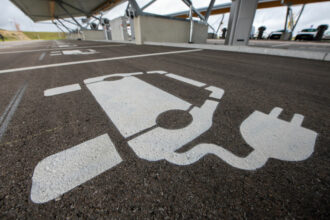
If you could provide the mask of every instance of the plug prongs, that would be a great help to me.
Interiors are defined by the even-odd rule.
[[[269,115],[270,115],[277,118],[281,113],[283,110],[283,109],[279,107],[276,107],[272,109]]]
[[[294,114],[293,119],[292,117],[291,123],[297,125],[297,126],[301,126],[304,119],[304,116],[300,114]]]

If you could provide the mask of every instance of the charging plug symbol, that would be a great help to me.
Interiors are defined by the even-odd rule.
[[[305,116],[299,114],[295,114],[290,122],[285,121],[278,118],[278,117],[284,109],[277,107],[271,111],[269,115],[256,111],[249,116],[241,125],[240,128],[241,133],[245,141],[257,152],[265,157],[289,161],[299,161],[307,159],[313,152],[317,134],[316,132],[308,129],[301,126]]]
[[[214,144],[202,143],[197,145],[187,152],[181,153],[173,153],[166,158],[170,162],[179,165],[188,165],[193,163],[208,154],[212,154],[217,156],[228,164],[234,167],[245,170],[255,170],[264,166],[268,159],[271,158],[288,161],[301,161],[307,159],[313,152],[316,139],[317,133],[301,126],[304,116],[299,114],[295,114],[290,122],[285,121],[278,118],[283,109],[276,107],[268,115],[258,111],[256,111],[243,121],[240,127],[240,131],[245,141],[254,149],[250,154],[245,157],[239,157],[222,147]]]

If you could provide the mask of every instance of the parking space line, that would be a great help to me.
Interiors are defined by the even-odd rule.
[[[27,50],[15,51],[10,51],[0,52],[0,54],[6,54],[23,53],[35,52],[46,51],[59,50],[59,49],[63,50],[72,49],[77,49],[90,48],[107,47],[112,47],[127,46],[123,44],[118,44],[120,45],[99,45],[91,46],[75,47],[60,48],[44,49]]]
[[[20,88],[13,97],[10,102],[6,108],[4,112],[0,117],[0,127],[2,123],[5,118],[5,117],[13,104],[16,99],[16,98],[18,95],[20,91]]]
[[[0,128],[0,141],[5,133],[10,121],[11,121],[12,118],[22,98],[27,87],[27,84],[25,84],[19,91],[19,93],[16,99],[10,109],[10,110],[7,115],[3,122],[3,123]]]
[[[58,87],[50,89],[45,90],[44,92],[44,96],[52,96],[65,93],[81,90],[81,88],[79,84],[70,84],[72,85],[61,86],[63,87]]]
[[[44,51],[40,56],[39,59],[39,61],[43,60],[46,54]]]
[[[115,57],[104,58],[88,60],[84,60],[71,62],[58,63],[54,64],[42,65],[26,67],[1,70],[0,69],[0,74],[4,74],[13,72],[17,72],[31,70],[49,68],[74,65],[90,63],[101,62],[126,59],[140,58],[144,57],[157,56],[175,54],[186,53],[202,51],[202,49],[190,49],[188,50],[183,50],[164,52],[152,53],[136,55],[125,56]]]

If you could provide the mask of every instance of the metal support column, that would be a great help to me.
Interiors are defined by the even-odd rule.
[[[281,36],[281,40],[289,40],[291,34],[292,33],[288,32],[288,27],[287,29],[288,23],[288,21],[291,10],[291,6],[289,5],[287,5],[286,19],[285,20],[284,31],[282,35]]]
[[[189,39],[189,43],[193,43],[193,22],[194,24],[193,17],[193,12],[192,5],[190,5],[189,17],[190,21],[190,32]]]
[[[228,26],[228,33],[225,42],[226,45],[248,45],[250,35],[253,22],[257,7],[258,0],[232,0],[232,5],[231,5],[229,21]]]

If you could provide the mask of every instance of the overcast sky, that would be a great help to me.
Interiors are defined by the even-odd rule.
[[[28,31],[59,31],[56,27],[48,22],[43,22],[35,23],[30,19],[14,5],[8,0],[1,0],[0,19],[0,29],[15,30],[14,22],[20,24],[21,30]],[[296,31],[313,26],[316,27],[321,24],[330,24],[330,1],[328,2],[310,4],[306,5],[304,12],[297,26]],[[264,9],[257,10],[257,11],[253,25],[257,28],[263,25],[267,27],[266,33],[283,28],[285,20],[286,7],[276,7],[278,8]],[[185,10],[187,10],[187,6],[180,0],[158,0],[144,11],[157,14],[167,14]],[[124,3],[105,13],[104,17],[111,19],[124,15],[127,3]],[[209,23],[216,29],[218,26],[222,15],[216,15],[209,18]],[[205,0],[191,0],[196,8],[208,6],[209,1]],[[299,13],[301,6],[294,6],[293,9],[295,16]],[[140,6],[142,6],[151,0],[137,0]],[[224,25],[220,28],[228,26],[227,25],[229,14],[225,14]],[[231,0],[216,0],[216,4],[227,3]]]

